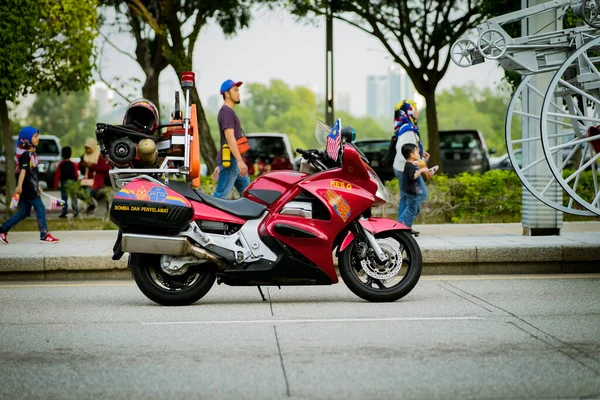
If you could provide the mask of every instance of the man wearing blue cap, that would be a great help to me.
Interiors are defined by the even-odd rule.
[[[239,87],[242,83],[231,80],[227,80],[221,85],[220,92],[224,100],[224,104],[221,108],[218,114],[218,120],[220,136],[220,148],[217,158],[217,167],[213,173],[213,180],[218,176],[217,187],[213,196],[221,198],[228,198],[234,186],[240,194],[250,183],[248,175],[248,169],[238,148],[237,141],[243,137],[240,121],[234,110],[235,105],[240,103],[240,98]],[[224,144],[227,144],[231,152],[231,159],[229,167],[222,162],[222,152]]]

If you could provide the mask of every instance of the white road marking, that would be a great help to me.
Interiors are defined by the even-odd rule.
[[[480,317],[392,317],[390,318],[350,318],[328,319],[290,319],[284,320],[280,319],[262,320],[220,320],[198,321],[176,321],[154,322],[142,322],[141,325],[170,325],[193,324],[211,325],[212,324],[274,324],[311,323],[345,322],[379,322],[402,321],[437,321],[448,320],[452,321],[473,320],[480,320],[485,319]]]

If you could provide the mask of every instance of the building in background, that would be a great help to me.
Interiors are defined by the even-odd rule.
[[[367,116],[374,118],[389,117],[393,115],[395,105],[400,101],[406,99],[415,99],[415,93],[414,86],[405,71],[395,66],[391,66],[386,75],[369,75],[366,82],[367,86]]]
[[[334,106],[336,111],[343,111],[347,113],[351,114],[351,96],[349,92],[345,92],[344,91],[340,92],[336,92],[335,94],[334,101]]]
[[[334,112],[336,113],[335,118],[337,118],[337,112],[342,111],[352,115],[351,106],[351,93],[344,91],[336,91],[334,95]],[[325,96],[324,92],[317,91],[313,88],[312,90],[315,94],[318,108],[320,112],[325,101]]]

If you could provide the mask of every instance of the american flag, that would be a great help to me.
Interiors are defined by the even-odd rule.
[[[64,206],[64,201],[55,197],[49,195],[45,193],[43,193],[44,195],[50,199],[50,205],[46,208],[49,210],[51,210],[59,208]]]
[[[341,119],[338,119],[330,132],[327,137],[326,142],[326,151],[328,155],[332,160],[337,161],[339,156],[339,151],[341,144]]]

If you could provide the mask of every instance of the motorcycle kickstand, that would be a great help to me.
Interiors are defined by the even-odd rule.
[[[267,301],[266,297],[264,295],[260,286],[257,286],[258,289],[263,301]]]

